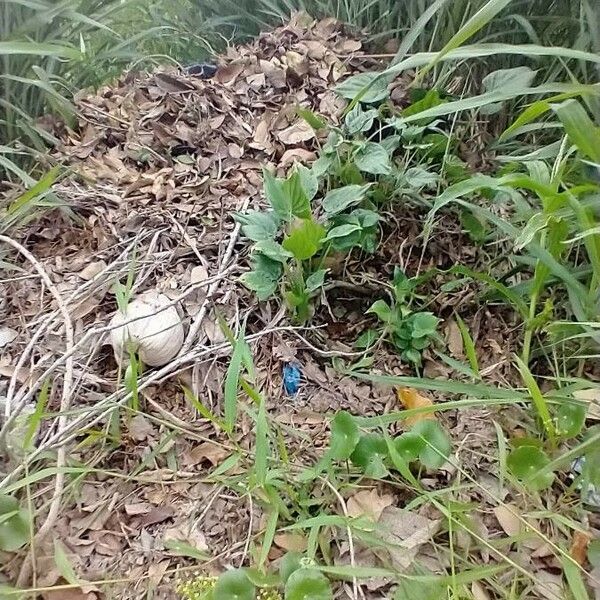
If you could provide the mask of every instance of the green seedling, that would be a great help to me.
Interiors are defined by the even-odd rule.
[[[392,283],[393,294],[390,303],[382,299],[376,301],[366,312],[376,315],[381,324],[379,332],[375,335],[369,330],[361,335],[355,344],[359,347],[369,347],[377,337],[383,337],[399,351],[403,359],[417,366],[421,364],[422,353],[434,340],[438,339],[437,330],[439,319],[431,312],[416,311],[412,310],[412,304],[416,298],[415,289],[419,282],[415,279],[410,279],[400,270],[396,269]]]

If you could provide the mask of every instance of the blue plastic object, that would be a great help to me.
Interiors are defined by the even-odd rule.
[[[283,386],[285,391],[288,396],[295,396],[298,392],[301,381],[301,377],[300,364],[293,362],[287,363],[283,366]]]

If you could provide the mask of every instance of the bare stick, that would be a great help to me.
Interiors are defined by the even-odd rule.
[[[17,242],[6,236],[0,235],[0,241],[13,247],[29,261],[40,276],[55,300],[64,320],[66,353],[70,351],[74,345],[74,332],[70,315],[56,287],[37,259],[25,248]],[[64,485],[64,474],[62,470],[66,463],[66,450],[64,446],[57,451],[56,467],[57,472],[52,500],[45,520],[32,540],[32,548],[38,544],[52,528],[59,513]],[[70,405],[71,395],[71,388],[73,380],[73,359],[70,355],[65,364],[65,371],[58,424],[59,433],[67,427],[67,413]],[[22,565],[17,582],[18,587],[24,587],[29,581],[33,565],[33,553],[31,549]],[[7,398],[7,414],[10,415],[10,392]]]
[[[209,288],[206,296],[197,315],[191,325],[188,334],[179,355],[185,355],[191,348],[197,336],[207,312],[209,304],[220,285],[220,280],[216,280]],[[229,243],[220,265],[219,270],[219,274],[225,271],[233,253],[239,234],[241,227],[241,223],[236,223],[233,231],[230,237]],[[251,198],[248,197],[244,202],[241,210],[245,211],[248,207]]]

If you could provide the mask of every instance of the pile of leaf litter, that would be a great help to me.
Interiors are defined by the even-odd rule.
[[[215,64],[126,75],[113,84],[77,98],[78,127],[61,127],[60,159],[70,172],[54,188],[64,206],[30,223],[15,233],[14,274],[0,283],[4,320],[0,338],[0,392],[13,415],[39,413],[39,431],[25,435],[26,449],[13,439],[2,467],[2,490],[29,498],[36,514],[34,560],[21,545],[0,554],[5,581],[43,589],[41,598],[175,598],[175,581],[188,573],[217,574],[228,568],[256,564],[259,542],[268,526],[269,498],[257,502],[247,487],[247,463],[256,443],[252,410],[238,410],[234,441],[220,431],[233,339],[245,331],[253,355],[255,388],[261,391],[278,434],[278,445],[294,468],[316,464],[328,443],[330,418],[341,408],[364,418],[432,403],[420,394],[397,397],[391,386],[354,378],[346,370],[356,364],[389,375],[411,375],[415,369],[384,343],[369,364],[359,364],[365,353],[353,344],[364,328],[365,309],[384,296],[397,266],[412,277],[427,269],[477,263],[485,258],[458,222],[445,219],[434,237],[424,244],[422,212],[409,203],[386,208],[381,221],[381,238],[376,253],[358,252],[330,267],[335,276],[318,302],[309,328],[296,326],[278,301],[260,302],[239,280],[249,269],[249,245],[233,215],[264,208],[263,169],[283,177],[295,163],[312,165],[327,140],[298,109],[306,109],[337,126],[344,120],[347,101],[333,88],[349,76],[378,68],[381,60],[331,18],[317,22],[298,14],[291,22],[245,46],[231,47]],[[375,521],[393,550],[374,552],[355,543],[343,527],[327,528],[333,565],[375,567],[385,564],[407,573],[419,554],[419,564],[437,574],[450,567],[435,538],[442,515],[425,503],[414,502],[414,491],[367,481],[332,494],[324,484],[311,491],[333,513]],[[124,287],[131,296],[156,288],[177,304],[187,326],[182,351],[168,365],[141,373],[134,392],[125,383],[110,346],[108,324]],[[478,503],[499,481],[485,474],[496,433],[488,410],[445,414],[445,426],[457,442],[461,473],[483,473],[476,490],[458,498]],[[429,309],[440,318],[440,334],[456,362],[442,360],[431,349],[424,350],[422,372],[430,378],[451,378],[467,350],[453,311],[475,299],[477,290],[467,285],[453,288],[434,278],[425,285]],[[466,317],[483,374],[500,384],[512,376],[508,358],[514,334],[513,315],[493,306],[474,310]],[[524,524],[513,509],[498,515],[490,509],[472,522],[473,539],[510,535]],[[305,551],[307,542],[303,533],[279,531],[261,561],[275,564],[288,551]],[[391,591],[389,578],[373,577],[360,587],[361,598],[386,598]],[[388,85],[389,107],[400,109],[408,104],[405,79],[397,78]],[[449,484],[458,473],[449,465],[421,480],[427,490]],[[488,551],[463,538],[463,552],[475,562],[494,562]],[[302,377],[297,394],[285,389],[284,369],[292,364]],[[338,584],[339,597],[356,598],[357,583]],[[538,553],[543,540],[533,537]]]

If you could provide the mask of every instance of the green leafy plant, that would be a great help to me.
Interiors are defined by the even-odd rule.
[[[396,268],[392,282],[392,297],[390,302],[382,299],[378,300],[368,309],[367,313],[375,314],[382,325],[380,330],[374,334],[370,329],[363,333],[356,342],[357,347],[368,347],[373,344],[373,340],[381,337],[387,339],[401,354],[402,358],[416,365],[420,365],[423,351],[438,337],[436,332],[439,320],[433,313],[413,310],[411,305],[417,297],[415,293],[420,280],[413,278],[409,278],[400,270]]]
[[[30,519],[28,511],[20,507],[18,500],[12,496],[4,495],[0,495],[0,550],[7,552],[14,552],[26,544],[30,538]]]
[[[252,270],[242,276],[242,282],[262,300],[272,297],[279,290],[294,319],[303,323],[313,315],[312,299],[318,295],[324,284],[327,270],[323,265],[329,253],[335,251],[349,251],[356,246],[372,251],[379,218],[376,212],[362,208],[347,211],[365,200],[368,186],[348,185],[331,191],[325,195],[321,202],[320,212],[312,203],[319,190],[318,178],[314,169],[298,166],[284,179],[277,179],[265,169],[264,174],[265,195],[271,209],[265,211],[250,211],[244,214],[238,214],[234,217],[241,224],[243,233],[254,243],[251,259]]]

